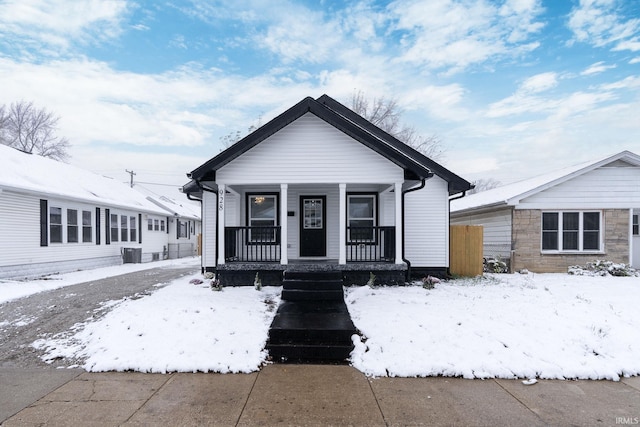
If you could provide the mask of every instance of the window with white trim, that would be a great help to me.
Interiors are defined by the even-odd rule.
[[[278,225],[278,196],[275,194],[252,194],[248,196],[247,225],[254,228],[249,230],[249,242],[274,243],[277,241],[278,234],[274,227]]]
[[[89,243],[93,241],[93,216],[91,211],[82,210],[82,239],[83,243]]]
[[[67,243],[78,243],[79,239],[78,230],[78,210],[74,209],[67,209]]]
[[[137,239],[137,224],[136,217],[132,216],[130,218],[130,241],[134,243]]]
[[[49,227],[50,243],[62,243],[63,241],[62,211],[62,208],[58,207],[51,206],[49,209]]]
[[[128,216],[126,215],[121,215],[120,220],[120,229],[121,241],[123,242],[127,242],[129,233],[128,230]]]
[[[371,242],[375,240],[374,228],[377,222],[377,194],[349,194],[347,197],[347,218],[349,230],[348,236],[349,242]]]
[[[147,221],[147,226],[148,231],[153,231],[153,219],[149,218]]]
[[[640,216],[636,214],[635,214],[633,215],[632,216],[632,234],[635,236],[639,235],[640,233],[639,218]]]
[[[594,252],[601,251],[601,212],[597,211],[584,212],[578,211],[572,211],[568,212],[542,212],[542,239],[541,246],[543,252]]]
[[[118,215],[116,214],[110,214],[110,228],[111,242],[118,242],[119,236]]]

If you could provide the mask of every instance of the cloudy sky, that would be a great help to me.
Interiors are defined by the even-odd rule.
[[[136,181],[181,185],[187,182],[185,174],[222,150],[222,138],[264,123],[307,96],[317,97],[325,93],[347,105],[354,92],[361,91],[368,97],[395,98],[403,109],[403,120],[424,135],[437,135],[445,151],[440,162],[469,181],[488,177],[506,183],[627,149],[640,154],[640,2],[623,0],[428,0],[366,1],[180,0],[166,1],[122,0],[0,0],[0,105],[27,99],[60,115],[60,134],[71,140],[71,163],[125,181],[129,178],[124,169],[136,171]]]

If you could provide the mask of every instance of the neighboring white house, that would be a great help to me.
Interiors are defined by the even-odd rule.
[[[144,196],[122,183],[61,162],[22,152],[4,145],[0,145],[0,278],[31,277],[46,274],[120,264],[125,260],[131,262],[149,261],[160,257],[169,240],[166,233],[169,212],[148,200]],[[149,222],[153,222],[153,231],[146,228]]]
[[[619,263],[630,263],[640,269],[640,242],[638,217],[640,213],[640,156],[625,150],[620,153],[523,181],[468,196],[451,203],[451,224],[480,225],[484,227],[484,257],[499,256],[510,261],[513,272],[525,269],[536,272],[566,272],[569,265],[581,265],[601,258]]]
[[[248,281],[257,273],[267,282],[277,282],[283,271],[302,267],[341,271],[353,282],[366,281],[372,271],[383,282],[404,280],[409,270],[415,274],[445,274],[449,265],[449,197],[472,188],[470,183],[383,131],[328,96],[324,95],[316,100],[308,97],[191,172],[192,181],[183,188],[184,192],[201,198],[203,205],[203,270],[218,272],[220,279],[229,283]]]
[[[148,200],[167,211],[169,215],[166,220],[167,225],[166,229],[168,240],[166,255],[165,257],[170,259],[181,258],[187,256],[194,256],[198,254],[198,241],[202,231],[201,218],[200,213],[201,207],[199,202],[188,202],[184,194],[179,194],[177,187],[175,192],[185,199],[181,202],[169,196],[157,194],[145,186],[136,183],[133,188],[146,195]],[[147,230],[151,231],[155,229],[155,224],[152,220],[148,220],[147,226]]]

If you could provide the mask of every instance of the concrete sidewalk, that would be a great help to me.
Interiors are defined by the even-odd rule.
[[[617,381],[541,381],[528,387],[519,380],[467,380],[456,378],[369,378],[349,366],[311,365],[268,365],[258,373],[229,375],[196,373],[192,374],[92,373],[75,370],[16,370],[0,369],[0,420],[3,426],[42,425],[225,425],[353,425],[374,426],[397,425],[492,425],[586,425],[631,425],[640,423],[640,376]]]

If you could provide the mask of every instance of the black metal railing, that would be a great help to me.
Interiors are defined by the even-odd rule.
[[[225,262],[279,262],[281,258],[281,226],[263,227],[252,227],[245,226],[241,227],[225,227]]]
[[[396,247],[395,246],[395,227],[390,226],[384,227],[347,227],[347,262],[395,262]]]

